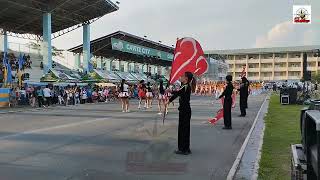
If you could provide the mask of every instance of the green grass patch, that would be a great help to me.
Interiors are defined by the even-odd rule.
[[[300,109],[304,106],[298,105],[281,105],[279,102],[279,95],[272,95],[270,99],[269,109],[267,114],[265,118],[265,128],[262,152],[260,163],[259,174],[259,179],[264,180],[286,180],[291,178],[290,174],[291,150],[290,144],[296,144],[300,143],[300,125],[299,121],[300,117]]]

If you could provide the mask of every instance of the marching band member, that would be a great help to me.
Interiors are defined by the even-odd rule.
[[[121,99],[122,108],[122,112],[130,112],[129,109],[129,98],[128,87],[130,87],[126,84],[124,83],[126,82],[125,79],[122,79],[121,85],[120,88],[119,98]]]
[[[165,101],[166,99],[165,94],[165,90],[163,84],[163,80],[160,80],[158,90],[158,103],[159,113],[157,113],[161,115],[163,111],[162,112],[162,108],[164,110],[166,110]]]
[[[145,108],[149,109],[147,108],[152,108],[152,104],[150,103],[152,103],[153,95],[152,88],[150,84],[150,82],[148,82],[147,84],[146,91],[147,89],[146,97],[147,101],[146,99],[147,105],[148,106]]]
[[[240,109],[241,113],[240,117],[245,117],[246,115],[246,110],[248,106],[247,103],[248,98],[249,94],[249,82],[246,77],[241,77],[242,81],[240,85],[240,88],[238,90],[240,93]]]
[[[144,80],[141,80],[138,87],[139,104],[138,108],[140,109],[141,108],[141,104],[143,99],[146,98],[146,87],[144,83]],[[145,102],[144,108],[146,108],[146,106],[147,102]]]
[[[173,91],[171,86],[168,85],[170,84],[168,84],[165,91],[165,95],[166,101],[170,99],[172,96],[172,91]],[[165,108],[166,108],[166,112],[165,112],[167,115],[168,111],[168,107],[167,104]],[[172,103],[174,107],[174,102],[172,102]]]
[[[180,89],[180,90],[172,92],[173,96],[168,100],[166,104],[168,105],[169,103],[174,101],[177,97],[180,97],[179,102],[179,117],[178,136],[178,150],[175,151],[176,154],[180,154],[185,155],[191,154],[190,145],[190,122],[191,116],[190,97],[191,93],[195,91],[196,82],[191,72],[186,72],[180,79],[182,85]]]
[[[222,99],[220,98],[224,97],[224,102],[223,106],[224,114],[224,125],[223,129],[232,129],[231,115],[232,103],[232,97],[234,86],[233,88],[232,81],[232,77],[233,76],[230,75],[226,76],[227,85],[225,89],[221,95],[220,95],[219,99]]]

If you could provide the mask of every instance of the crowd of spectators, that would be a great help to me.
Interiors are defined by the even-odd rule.
[[[13,88],[10,97],[10,102],[11,106],[15,106],[19,105],[21,106],[42,107],[46,107],[54,105],[62,105],[62,106],[83,104],[90,103],[110,102],[117,101],[120,89],[119,90],[120,85],[118,84],[111,86],[98,86],[91,84],[93,85],[81,86],[75,85],[73,86],[69,85],[64,87],[60,86],[46,85],[48,86],[34,86],[30,85],[22,88]],[[138,84],[129,84],[128,92],[129,98],[134,99],[138,99]],[[158,89],[156,83],[152,87],[154,97],[156,97],[158,93]]]
[[[48,85],[44,87],[38,86],[29,86],[26,88],[20,88],[22,89],[16,88],[12,89],[12,92],[10,96],[10,102],[11,106],[22,105],[29,105],[33,107],[47,107],[53,105],[65,105],[63,106],[90,103],[106,102],[113,101],[117,98],[116,93],[117,87],[109,87],[87,86],[81,87],[76,85],[74,86],[59,87],[59,86]]]
[[[19,66],[18,67],[19,57],[16,57],[14,53],[8,53],[7,58],[12,70],[15,71],[17,70]],[[31,57],[30,59],[30,55],[23,54],[22,59],[23,57],[23,67],[21,68],[26,69],[30,69],[32,64]],[[0,64],[2,68],[3,66],[3,58],[4,56],[3,51],[0,56]]]
[[[19,58],[17,57],[12,53],[8,53],[7,57],[12,71],[17,71],[19,67],[18,62],[19,62]],[[24,54],[22,57],[24,62],[22,68],[22,70],[29,69],[31,69],[32,62],[30,56]],[[0,56],[0,83],[3,83],[4,81],[4,72],[5,72],[4,68],[5,68],[3,64],[3,58],[4,56],[3,51]],[[13,76],[13,79],[17,78]]]

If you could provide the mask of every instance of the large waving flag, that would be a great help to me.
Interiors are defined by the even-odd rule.
[[[200,76],[207,72],[209,66],[207,61],[205,57],[204,58],[204,53],[199,42],[192,38],[183,38],[178,40],[177,41],[176,46],[174,54],[174,59],[172,63],[172,67],[170,77],[170,81],[168,81],[172,84],[178,80],[185,72],[189,72],[193,73],[198,76]]]
[[[219,120],[223,119],[224,115],[224,111],[223,107],[224,103],[224,98],[222,98],[220,99],[222,107],[219,109],[214,118],[208,120],[209,123],[215,125]],[[235,108],[236,102],[236,95],[234,92],[232,95],[232,108]]]
[[[23,69],[24,61],[24,59],[21,53],[19,56],[18,62],[18,66],[20,67],[18,67],[20,71]]]
[[[246,65],[244,65],[242,71],[240,75],[240,78],[245,77],[246,77],[246,69],[247,69]]]
[[[3,63],[2,61],[3,65],[4,73],[3,71],[4,76],[4,80],[3,81],[5,85],[7,82],[7,55],[8,54],[4,53],[3,59]]]
[[[8,64],[8,60],[7,53],[4,53],[3,56],[3,64],[4,66]]]
[[[17,74],[18,76],[19,86],[22,87],[22,80],[23,70],[23,66],[25,62],[23,61],[25,61],[24,58],[21,53],[20,53],[18,61],[18,74]]]
[[[10,63],[7,63],[7,69],[6,67],[7,71],[7,79],[6,83],[9,84],[13,83],[12,82],[12,71]]]

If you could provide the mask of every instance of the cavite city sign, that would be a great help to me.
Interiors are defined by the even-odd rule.
[[[133,54],[149,56],[150,57],[157,57],[160,59],[167,61],[172,61],[173,59],[173,54],[146,47],[131,43],[121,40],[115,38],[111,38],[112,48],[114,50],[116,50]]]

